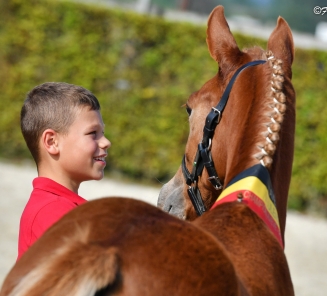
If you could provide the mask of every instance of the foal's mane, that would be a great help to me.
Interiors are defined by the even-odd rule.
[[[267,93],[262,103],[263,107],[262,114],[258,119],[262,127],[262,132],[261,132],[256,145],[258,152],[254,154],[254,157],[259,160],[262,165],[268,168],[270,168],[272,164],[274,155],[279,138],[279,131],[280,131],[286,109],[286,98],[283,90],[284,74],[282,68],[282,60],[276,59],[271,51],[265,53],[267,60],[267,64],[270,74],[269,81],[270,79],[270,85],[268,86]]]
[[[255,136],[255,144],[252,156],[261,163],[261,164],[269,169],[273,162],[273,158],[279,139],[279,134],[286,109],[286,97],[283,91],[284,73],[282,69],[282,60],[275,58],[271,51],[268,51],[263,54],[264,59],[267,59],[267,63],[264,66],[264,75],[262,75],[262,79],[268,80],[263,84],[265,88],[263,97],[258,99],[257,101],[260,106],[259,112],[253,116],[255,121],[253,124],[258,126],[258,132]]]

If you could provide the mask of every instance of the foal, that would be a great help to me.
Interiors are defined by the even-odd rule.
[[[224,17],[222,6],[215,9],[209,17],[207,33],[207,44],[212,58],[219,63],[219,70],[216,76],[210,80],[198,91],[192,94],[187,102],[186,107],[189,114],[190,132],[185,151],[186,168],[191,172],[197,149],[202,137],[206,118],[212,107],[217,105],[227,85],[235,71],[247,63],[257,60],[267,61],[266,63],[246,68],[239,75],[233,85],[226,106],[221,115],[221,119],[214,132],[210,150],[215,168],[222,184],[222,188],[214,188],[208,179],[209,175],[206,169],[199,177],[196,185],[201,193],[205,207],[210,209],[222,191],[233,178],[246,169],[260,163],[268,169],[275,197],[279,223],[282,237],[284,237],[288,193],[291,175],[294,147],[295,117],[295,95],[291,80],[292,76],[291,67],[293,61],[294,49],[291,31],[284,19],[279,18],[275,29],[268,40],[267,51],[257,47],[240,51]],[[191,220],[195,219],[197,215],[192,205],[187,192],[188,187],[184,179],[181,167],[171,181],[163,186],[158,201],[158,206],[168,212],[180,218]]]
[[[213,234],[223,245],[235,268],[238,277],[250,295],[293,295],[293,291],[288,269],[284,254],[280,249],[284,242],[288,190],[290,182],[294,148],[295,116],[295,93],[291,82],[292,74],[291,67],[294,55],[294,46],[291,31],[284,19],[279,18],[275,29],[268,40],[267,52],[257,47],[241,51],[238,47],[225,19],[222,6],[215,8],[208,19],[207,42],[210,54],[219,64],[219,72],[199,90],[191,95],[186,104],[186,109],[189,115],[190,131],[181,168],[177,172],[172,180],[163,186],[158,199],[158,207],[182,219],[194,220],[194,224]],[[245,65],[249,65],[237,77],[226,100],[225,90],[236,71]],[[248,176],[249,170],[266,174],[266,184],[257,178],[256,174]],[[252,193],[261,191],[263,196]],[[225,98],[226,104],[220,107]],[[205,211],[200,218],[194,219]],[[253,60],[256,65],[250,64]],[[212,123],[213,116],[216,121]]]

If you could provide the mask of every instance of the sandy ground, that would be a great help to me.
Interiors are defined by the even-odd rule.
[[[286,254],[289,264],[295,290],[297,296],[323,296],[327,295],[327,221],[325,220],[306,216],[293,212],[289,212],[288,216],[286,234]],[[17,254],[17,244],[19,221],[21,213],[32,189],[31,183],[36,174],[34,167],[29,164],[24,164],[16,165],[0,162],[0,228],[1,232],[0,247],[0,284],[2,283],[6,275],[15,262]],[[143,200],[155,205],[160,188],[150,187],[121,182],[107,179],[100,181],[93,181],[87,182],[82,185],[79,194],[89,200],[99,197],[108,196],[121,196],[132,197]]]

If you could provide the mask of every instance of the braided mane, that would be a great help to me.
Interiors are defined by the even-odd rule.
[[[266,121],[264,124],[265,130],[261,134],[263,139],[257,145],[259,152],[254,155],[255,158],[259,160],[262,165],[270,169],[273,161],[273,156],[276,150],[276,146],[279,140],[279,132],[284,118],[284,114],[286,110],[286,98],[283,92],[284,73],[282,69],[282,60],[276,59],[271,51],[265,53],[268,63],[268,64],[271,69],[271,84],[270,89],[268,92],[268,101],[266,105],[267,107],[265,115]]]

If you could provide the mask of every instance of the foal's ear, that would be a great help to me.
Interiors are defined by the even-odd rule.
[[[271,50],[275,57],[283,61],[283,70],[285,71],[290,68],[292,64],[294,56],[294,45],[292,33],[290,28],[285,20],[281,17],[278,17],[277,24],[274,30],[271,34],[268,41],[268,50]]]
[[[223,6],[217,6],[211,13],[208,20],[207,35],[207,43],[210,54],[214,60],[221,64],[230,61],[234,61],[240,57],[241,53],[232,34],[230,30],[227,22],[224,15],[224,10]]]

